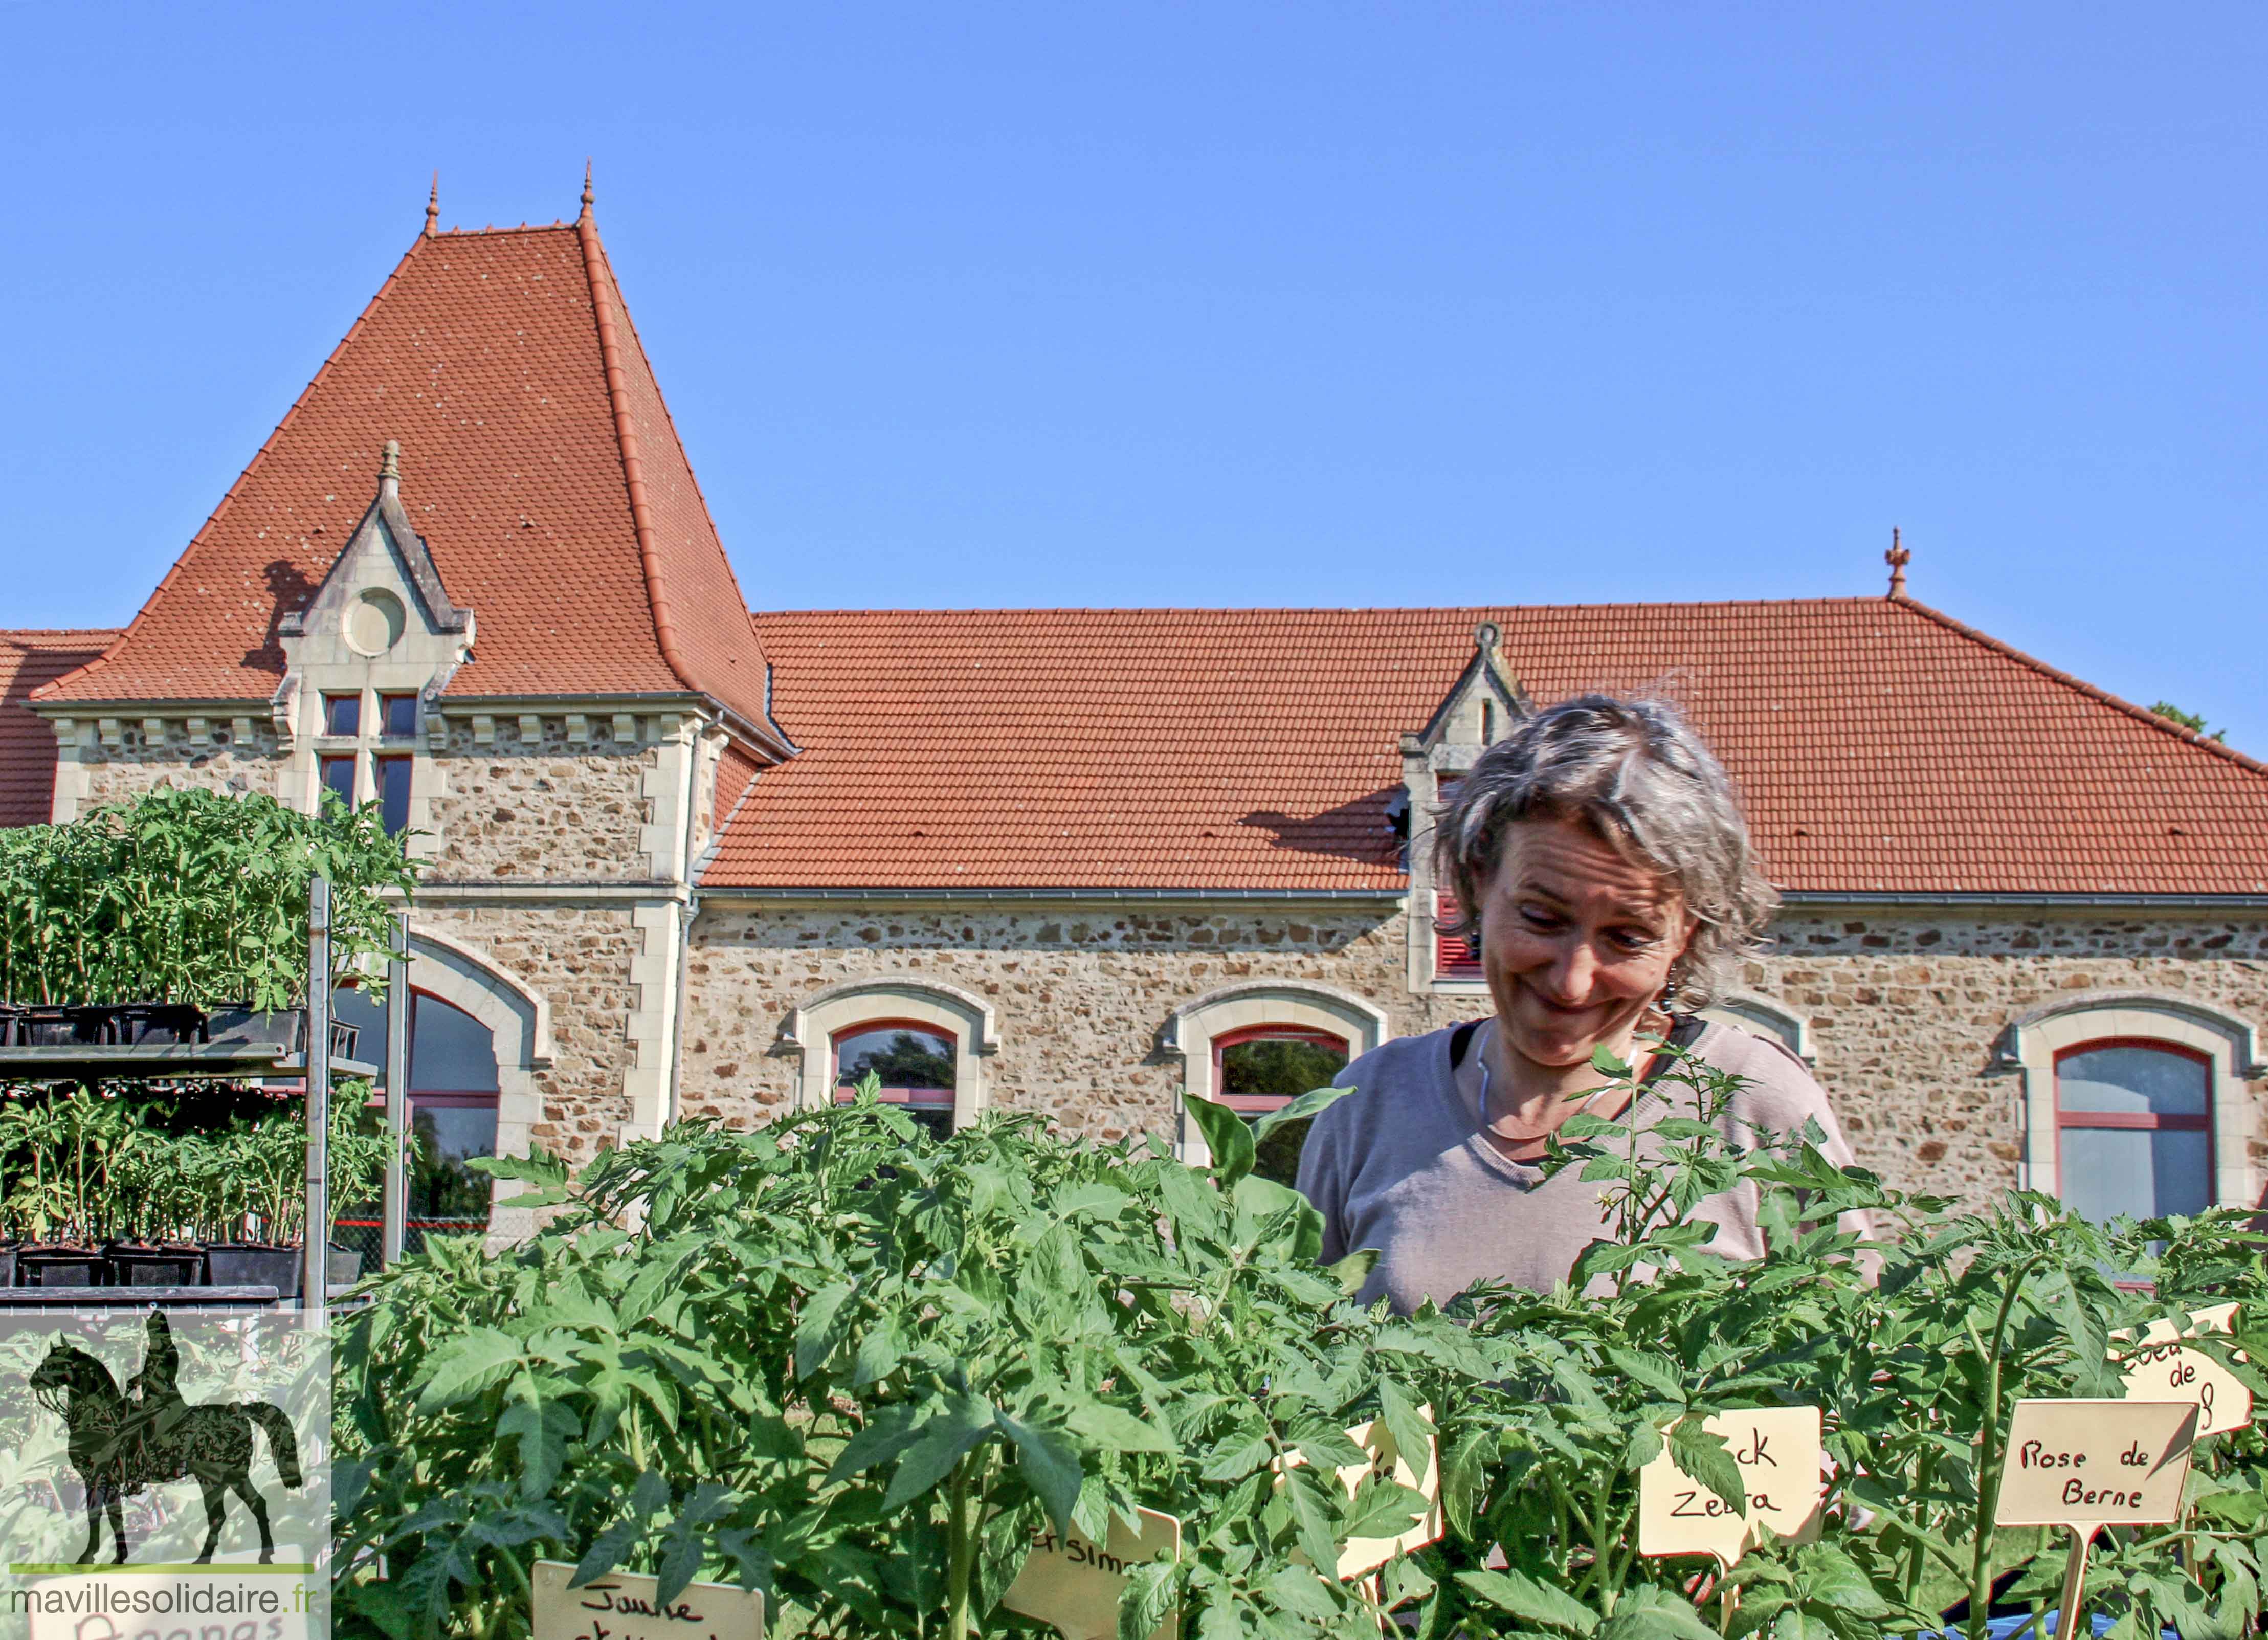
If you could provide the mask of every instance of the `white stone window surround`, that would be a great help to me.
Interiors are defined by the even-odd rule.
[[[1702,1017],[1734,1026],[1756,1034],[1767,1034],[1787,1047],[1808,1065],[1816,1066],[1817,1061],[1808,1017],[1778,999],[1743,990],[1726,991],[1700,1012]]]
[[[498,1156],[526,1156],[542,1108],[534,1073],[551,1066],[554,1055],[549,1000],[483,950],[453,936],[417,926],[412,913],[410,977],[414,987],[470,1015],[490,1032],[498,1081],[496,1148]],[[493,1189],[489,1242],[491,1248],[526,1238],[536,1229],[534,1214],[508,1207],[509,1197],[528,1188],[519,1181],[497,1180]]]
[[[954,1125],[956,1130],[973,1124],[988,1104],[985,1064],[999,1048],[995,1011],[983,998],[943,982],[902,974],[848,981],[815,991],[790,1012],[779,1041],[800,1058],[796,1101],[799,1108],[819,1109],[833,1103],[835,1079],[833,1042],[843,1031],[870,1021],[908,1020],[935,1028],[952,1038],[955,1046]]]
[[[1221,1036],[1257,1026],[1273,1026],[1328,1033],[1347,1041],[1350,1063],[1394,1035],[1386,1011],[1357,994],[1314,981],[1255,980],[1220,988],[1174,1010],[1160,1037],[1161,1049],[1183,1058],[1182,1097],[1213,1098],[1215,1043]],[[1175,1146],[1181,1158],[1195,1166],[1209,1165],[1211,1157],[1200,1132],[1188,1117],[1186,1103],[1177,1102]]]
[[[343,755],[355,758],[354,802],[357,806],[378,798],[375,760],[385,756],[415,757],[424,750],[420,737],[426,709],[416,684],[392,687],[363,681],[358,688],[352,685],[308,692],[312,697],[306,708],[313,724],[310,738],[314,754],[315,782],[309,802],[319,803],[322,786],[320,771],[322,760]],[[383,733],[381,699],[406,695],[417,702],[413,710],[414,731],[407,735],[389,736]],[[349,737],[325,732],[329,700],[359,694],[357,732]],[[413,763],[412,803],[416,803],[420,781]]]
[[[2258,1063],[2255,1026],[2242,1017],[2191,997],[2139,991],[2093,991],[2058,998],[2012,1019],[2002,1036],[1994,1068],[2021,1074],[2024,1158],[2019,1169],[2021,1186],[2058,1196],[2057,1056],[2066,1050],[2101,1041],[2160,1041],[2203,1055],[2212,1067],[2213,1200],[2218,1206],[2255,1206],[2259,1185],[2249,1153],[2254,1126],[2248,1081],[2268,1076],[2268,1067]]]

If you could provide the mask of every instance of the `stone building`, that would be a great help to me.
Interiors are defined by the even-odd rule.
[[[1811,1060],[1865,1159],[1896,1182],[1974,1195],[2022,1181],[2103,1210],[2259,1199],[2257,1026],[2268,1013],[2268,769],[1998,643],[1904,594],[1793,602],[1443,609],[755,613],[739,589],[601,247],[587,194],[574,224],[472,232],[425,228],[132,621],[118,632],[0,634],[0,823],[62,819],[160,783],[378,803],[420,858],[411,1100],[445,1153],[542,1146],[578,1157],[687,1115],[746,1123],[827,1099],[863,1068],[932,1126],[1017,1108],[1102,1136],[1148,1130],[1194,1149],[1180,1100],[1219,1093],[1254,1111],[1349,1053],[1486,1011],[1470,953],[1438,930],[1425,843],[1443,791],[1527,704],[1594,688],[1662,692],[1685,707],[1740,782],[1786,910],[1721,1012]],[[461,1174],[429,1180],[432,1223],[481,1220]]]

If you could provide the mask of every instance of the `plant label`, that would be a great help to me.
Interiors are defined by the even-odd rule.
[[[1640,1471],[1639,1553],[1651,1556],[1707,1554],[1728,1568],[1759,1541],[1760,1529],[1767,1527],[1781,1540],[1808,1543],[1820,1533],[1825,1487],[1820,1408],[1788,1407],[1733,1411],[1709,1417],[1703,1427],[1723,1438],[1743,1481],[1747,1505],[1737,1511],[1678,1467],[1668,1447]]]
[[[1180,1559],[1182,1522],[1172,1516],[1142,1508],[1138,1533],[1113,1516],[1107,1542],[1100,1547],[1075,1531],[1062,1538],[1048,1528],[1037,1534],[1022,1570],[1000,1600],[1008,1610],[1053,1625],[1066,1640],[1116,1640],[1120,1599],[1131,1568],[1165,1555]],[[1177,1640],[1178,1619],[1170,1615],[1149,1640]]]
[[[2200,1410],[2195,1401],[2127,1401],[2100,1399],[2029,1399],[2017,1402],[2005,1448],[1994,1522],[1998,1526],[2069,1526],[2083,1538],[2105,1524],[2165,1524],[2177,1520]]]
[[[760,1640],[763,1633],[763,1604],[762,1593],[732,1585],[697,1582],[690,1584],[666,1606],[659,1600],[656,1578],[615,1571],[576,1589],[569,1586],[576,1568],[568,1563],[538,1560],[532,1577],[534,1604],[533,1640]]]
[[[2220,1364],[2201,1352],[2180,1344],[2178,1339],[2204,1332],[2233,1333],[2237,1305],[2232,1303],[2191,1313],[2190,1327],[2177,1332],[2170,1321],[2155,1321],[2144,1332],[2141,1347],[2123,1352],[2116,1358],[2123,1368],[2127,1398],[2140,1401],[2195,1401],[2201,1412],[2197,1433],[2200,1438],[2246,1428],[2253,1419],[2252,1393]]]
[[[1440,1490],[1438,1438],[1429,1439],[1427,1450],[1417,1464],[1403,1454],[1382,1418],[1346,1430],[1347,1437],[1369,1455],[1365,1462],[1338,1467],[1337,1481],[1351,1499],[1366,1477],[1377,1473],[1420,1494],[1425,1499],[1425,1512],[1408,1528],[1393,1537],[1351,1539],[1342,1547],[1335,1575],[1343,1582],[1372,1572],[1398,1556],[1440,1539],[1444,1531]],[[1292,1452],[1275,1464],[1279,1470],[1305,1466],[1304,1456]],[[1418,1408],[1430,1424],[1432,1408],[1428,1405]],[[1294,1558],[1306,1558],[1294,1550]]]

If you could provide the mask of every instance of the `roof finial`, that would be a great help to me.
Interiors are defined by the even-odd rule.
[[[594,200],[592,176],[592,161],[586,157],[585,185],[581,197],[581,217],[591,218]]]
[[[1884,557],[1891,570],[1889,591],[1889,598],[1901,598],[1906,595],[1906,582],[1905,567],[1911,558],[1911,551],[1902,547],[1899,529],[1894,526],[1892,547],[1885,553]]]
[[[398,440],[387,439],[384,445],[379,474],[379,486],[382,496],[397,496],[401,474],[400,458],[400,445]]]
[[[425,213],[425,237],[432,237],[438,233],[438,168],[433,173],[432,184]]]

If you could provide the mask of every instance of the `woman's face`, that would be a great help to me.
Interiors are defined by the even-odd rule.
[[[1563,1067],[1582,1064],[1602,1044],[1622,1052],[1638,1019],[1665,987],[1670,969],[1690,943],[1695,924],[1669,879],[1625,859],[1588,829],[1574,822],[1538,818],[1511,826],[1498,868],[1482,889],[1483,965],[1507,1048],[1535,1064]]]

